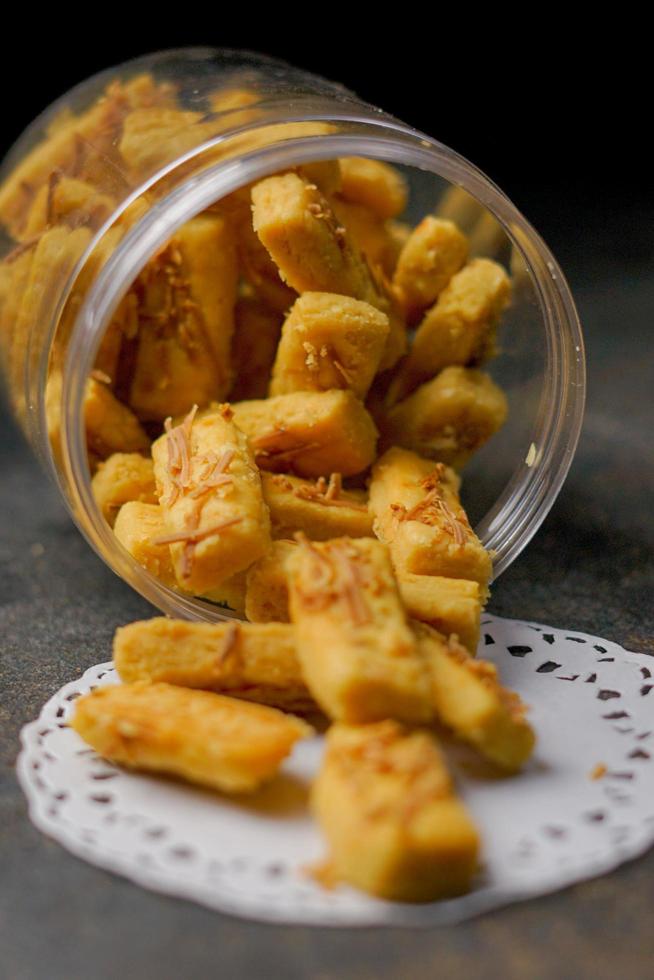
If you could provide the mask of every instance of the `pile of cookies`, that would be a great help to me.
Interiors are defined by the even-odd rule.
[[[376,160],[345,159],[274,175],[238,192],[187,224],[142,273],[123,303],[132,327],[116,327],[101,349],[91,390],[111,396],[141,441],[94,461],[93,490],[102,512],[130,554],[168,587],[225,605],[249,621],[208,624],[156,619],[124,627],[115,634],[114,659],[123,685],[96,691],[79,702],[73,725],[103,756],[128,766],[171,773],[233,794],[251,790],[273,776],[296,740],[312,732],[306,720],[317,713],[330,721],[325,756],[312,792],[312,807],[329,844],[329,874],[376,895],[399,900],[431,900],[468,889],[479,862],[479,835],[453,786],[435,731],[448,732],[509,773],[519,769],[532,752],[534,736],[518,696],[502,688],[492,665],[474,658],[493,565],[461,507],[459,468],[499,428],[506,416],[506,397],[479,367],[495,351],[495,330],[510,297],[510,280],[497,262],[468,258],[467,240],[453,222],[428,216],[412,231],[397,221],[407,202],[401,174]]]
[[[122,546],[166,587],[228,610],[242,619],[213,624],[154,619],[117,630],[113,655],[122,684],[98,689],[77,701],[72,725],[102,756],[128,767],[177,776],[231,794],[249,793],[274,776],[296,741],[327,725],[326,752],[312,791],[312,808],[329,845],[328,877],[393,900],[423,901],[467,891],[479,864],[479,833],[456,793],[437,739],[454,736],[505,772],[516,772],[530,756],[535,739],[518,696],[502,688],[493,665],[474,658],[493,565],[460,504],[460,469],[506,420],[507,399],[482,366],[495,353],[496,331],[512,291],[506,270],[490,258],[470,258],[469,241],[450,218],[428,214],[414,229],[403,222],[409,190],[399,170],[375,160],[352,157],[289,168],[236,191],[184,224],[135,279],[105,331],[85,393],[84,418],[94,500]],[[46,410],[53,453],[59,452],[63,357],[76,312],[98,269],[149,204],[145,194],[120,213],[117,202],[159,168],[220,130],[222,113],[255,113],[256,93],[236,89],[211,96],[206,114],[184,110],[172,88],[144,76],[114,85],[83,115],[63,114],[0,189],[0,219],[16,244],[0,265],[0,343],[15,410],[24,413],[24,370],[35,332],[102,223],[118,214],[89,257],[64,310],[51,354]],[[273,138],[319,134],[328,124],[281,125]],[[242,153],[266,142],[263,129],[242,136]]]
[[[168,774],[230,794],[249,793],[273,777],[296,741],[313,733],[307,719],[328,725],[325,754],[311,793],[311,806],[330,848],[321,881],[346,882],[374,895],[400,901],[425,901],[465,892],[479,867],[480,845],[478,830],[457,795],[438,740],[443,737],[461,740],[507,775],[516,772],[530,756],[535,739],[519,697],[501,686],[494,666],[471,655],[454,635],[447,636],[407,616],[386,546],[374,538],[341,538],[317,543],[300,536],[285,568],[291,622],[207,624],[157,618],[131,624],[116,631],[113,657],[122,684],[99,688],[78,700],[71,725],[103,757],[129,768]]]

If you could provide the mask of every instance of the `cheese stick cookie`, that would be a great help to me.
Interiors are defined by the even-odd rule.
[[[486,209],[481,203],[468,192],[459,186],[451,185],[442,195],[435,209],[436,215],[440,218],[453,221],[467,236]]]
[[[375,455],[377,431],[370,415],[351,391],[333,390],[325,392],[296,392],[267,399],[240,402],[232,405],[234,421],[238,428],[247,435],[258,466],[267,470],[293,471],[303,477],[317,477],[334,472],[347,476],[361,472],[371,463]]]
[[[177,579],[182,589],[196,593],[207,593],[238,572],[246,568],[266,551],[270,543],[270,525],[268,511],[263,499],[259,474],[245,437],[232,422],[230,409],[226,405],[222,410],[194,420],[194,411],[177,427],[168,426],[167,431],[152,447],[156,482],[167,531],[159,542],[169,544]]]
[[[390,280],[393,275],[403,243],[404,232],[397,222],[384,220],[365,206],[345,201],[336,195],[330,199],[335,214],[341,225],[346,228],[356,246],[364,254],[369,265],[377,279],[385,277]]]
[[[336,217],[329,202],[314,184],[309,184],[294,172],[264,179],[252,188],[253,222],[254,230],[278,267],[283,280],[299,293],[308,292],[337,293],[370,303],[389,316],[389,334],[380,367],[384,371],[394,365],[406,348],[406,331],[401,317],[389,292],[374,280],[366,260]]]
[[[92,238],[92,232],[86,228],[69,229],[64,227],[53,227],[44,232],[37,240],[18,247],[5,260],[12,275],[12,295],[9,308],[2,316],[8,337],[6,359],[7,380],[14,410],[20,421],[24,421],[26,406],[26,383],[28,376],[37,370],[37,355],[41,348],[36,341],[49,321],[60,297],[59,290],[74,273]]]
[[[297,297],[297,292],[281,278],[280,271],[254,229],[253,224],[251,201],[251,187],[247,186],[237,190],[220,201],[215,207],[228,218],[234,233],[241,275],[258,300],[269,310],[282,316],[287,312]]]
[[[133,684],[102,687],[78,699],[70,726],[104,758],[132,769],[163,773],[228,793],[251,792],[273,777],[297,740],[311,733],[310,727],[302,721],[273,708],[199,690],[192,690],[164,683],[138,682]]]
[[[298,391],[325,391],[330,389],[349,388],[361,399],[365,398],[381,361],[389,332],[389,323],[387,315],[368,303],[337,294],[308,292],[297,299],[284,323],[273,369],[270,391],[272,396]]]
[[[6,374],[11,396],[20,400],[25,399],[18,388],[23,378],[20,368],[24,368],[24,362],[20,358],[24,357],[24,351],[16,344],[16,330],[29,330],[28,322],[21,328],[18,318],[30,278],[36,245],[36,241],[29,247],[17,247],[0,264],[0,353],[3,370]],[[17,359],[11,348],[20,352]]]
[[[116,668],[123,682],[130,683],[137,681],[162,682],[193,688],[210,690],[292,711],[305,711],[315,707],[302,678],[295,650],[294,632],[291,626],[278,623],[190,623],[161,617],[130,624],[117,630],[114,638],[113,657]]]
[[[277,266],[283,280],[299,293],[308,291],[338,293],[369,302],[378,298],[378,291],[363,257],[350,241],[345,230],[338,222],[327,200],[315,185],[303,180],[297,173],[287,173],[266,178],[252,187],[252,210],[254,230]]]
[[[104,381],[92,376],[87,380],[83,408],[87,442],[89,449],[103,459],[117,452],[128,453],[137,453],[148,451],[150,447],[150,439],[132,411],[118,400]]]
[[[289,575],[290,617],[295,626],[298,655],[306,683],[316,700],[331,718],[353,722],[366,722],[388,717],[414,722],[427,721],[430,716],[428,681],[400,600],[386,548],[374,539],[337,539],[327,542],[312,542],[302,537],[296,551],[289,556],[286,565]]]
[[[332,473],[328,480],[321,476],[315,483],[291,475],[262,472],[261,476],[264,498],[270,510],[273,538],[292,538],[296,531],[303,531],[312,540],[326,540],[336,537],[373,537],[372,518],[369,512],[365,492],[358,490],[343,490],[340,473]]]
[[[412,625],[418,640],[418,645],[431,669],[433,706],[438,720],[451,729],[458,738],[469,743],[483,755],[502,768],[512,772],[518,770],[530,756],[535,743],[534,732],[525,717],[526,709],[519,696],[500,684],[495,666],[489,662],[473,658],[455,637],[446,638],[421,622]]]
[[[398,217],[406,208],[408,194],[406,182],[399,171],[391,165],[377,160],[360,157],[339,158],[341,178],[339,194],[344,200],[365,206],[383,219]]]
[[[489,259],[476,258],[454,275],[440,294],[436,303],[426,314],[418,328],[409,352],[402,364],[389,390],[389,402],[397,401],[418,385],[449,365],[464,365],[481,360],[493,354],[495,329],[503,312],[510,300],[511,287],[509,277],[501,265]]]
[[[114,525],[118,511],[126,502],[137,501],[152,505],[158,504],[155,486],[153,464],[151,459],[136,453],[114,453],[105,461],[100,464],[92,480],[93,495],[103,515],[111,527]]]
[[[167,587],[174,589],[178,588],[169,547],[166,543],[159,543],[166,533],[166,527],[162,511],[158,504],[138,501],[128,501],[122,505],[115,518],[114,533],[121,544],[136,561]]]
[[[410,323],[415,323],[422,313],[435,302],[439,295],[465,263],[468,256],[468,243],[466,238],[453,222],[427,215],[412,231],[400,253],[393,277],[393,289]]]
[[[463,645],[474,655],[478,645],[482,604],[482,590],[477,582],[426,575],[417,575],[397,570],[397,581],[399,592],[408,614],[415,619],[426,623],[447,636],[455,633]],[[270,552],[253,564],[247,573],[247,587],[245,604],[246,618],[252,622],[289,622],[288,584],[285,562],[296,546],[293,540],[274,540]]]
[[[181,590],[176,577],[169,545],[160,541],[166,537],[167,529],[161,507],[157,504],[145,503],[134,500],[126,503],[121,507],[115,520],[114,533],[120,542],[136,561],[165,585],[172,589]],[[241,615],[245,612],[245,572],[239,572],[205,593],[196,593],[201,597]]]
[[[335,877],[373,895],[395,901],[430,901],[467,892],[478,866],[479,836],[468,812],[456,796],[445,760],[434,738],[426,731],[411,731],[393,721],[362,726],[334,724],[328,732],[325,758],[312,790],[311,805],[329,845],[328,865]]]
[[[398,569],[396,573],[399,591],[409,616],[427,624],[446,636],[456,634],[461,644],[474,656],[479,641],[480,619],[484,597],[482,589],[478,582],[432,575],[417,575]]]
[[[455,474],[442,464],[434,464],[406,450],[393,448],[383,455],[374,466],[369,491],[369,507],[373,515],[375,534],[389,546],[393,562],[399,572],[467,579],[478,582],[485,591],[492,574],[491,559],[472,530],[458,498],[458,481]]]
[[[129,390],[129,403],[140,419],[161,421],[168,416],[188,412],[193,404],[206,405],[212,400],[224,398],[231,385],[231,343],[234,326],[234,309],[238,276],[235,249],[228,224],[224,218],[213,214],[204,214],[191,219],[147,265],[132,288],[137,300],[138,316],[137,350]]]
[[[227,610],[237,613],[241,617],[245,616],[246,570],[243,570],[226,579],[219,585],[208,591],[199,595],[200,598],[207,600]]]
[[[212,113],[233,112],[256,104],[261,98],[261,94],[252,88],[228,85],[225,87],[221,87],[209,93],[207,97],[207,101]],[[237,115],[237,120],[246,122],[256,114],[245,112]]]
[[[502,427],[508,415],[508,403],[504,393],[484,371],[452,365],[441,371],[433,380],[422,385],[411,395],[378,417],[384,440],[388,444],[400,445],[425,457],[440,461],[458,469]]]

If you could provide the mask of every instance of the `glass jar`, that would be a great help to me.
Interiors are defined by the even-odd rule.
[[[410,203],[404,218],[412,224],[431,211],[454,219],[470,237],[473,254],[493,255],[511,269],[515,293],[500,334],[501,349],[490,370],[509,397],[509,418],[503,429],[474,458],[464,474],[464,501],[482,543],[494,553],[495,578],[512,563],[540,526],[561,488],[577,444],[584,407],[585,373],[582,335],[571,294],[556,261],[544,243],[504,194],[476,167],[445,146],[363,102],[339,86],[267,58],[239,52],[189,48],[140,58],[87,80],[52,105],[27,129],[8,155],[0,175],[0,220],[5,228],[0,269],[0,346],[11,406],[33,446],[53,474],[79,529],[108,565],[153,604],[168,614],[210,620],[224,616],[216,605],[171,590],[140,566],[121,546],[94,501],[86,448],[83,411],[85,384],[118,305],[139,272],[182,224],[240,187],[276,171],[345,156],[372,157],[400,167],[410,187]]]

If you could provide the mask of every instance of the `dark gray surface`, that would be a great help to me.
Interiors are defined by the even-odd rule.
[[[0,433],[0,506],[3,519],[0,542],[0,740],[3,766],[0,776],[0,977],[4,980],[104,980],[108,978],[315,978],[524,978],[643,978],[652,976],[654,884],[654,852],[604,878],[440,931],[365,930],[353,931],[264,926],[229,918],[186,903],[152,894],[76,860],[30,826],[13,771],[19,729],[60,685],[109,655],[114,627],[150,613],[150,608],[104,567],[76,532],[53,491],[8,423]],[[654,575],[652,394],[654,271],[647,263],[643,216],[636,216],[637,234],[625,215],[616,227],[568,228],[558,255],[570,275],[586,331],[590,365],[589,407],[580,449],[564,491],[537,539],[494,588],[492,612],[593,632],[654,656],[652,631]]]

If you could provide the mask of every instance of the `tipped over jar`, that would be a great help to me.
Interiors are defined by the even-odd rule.
[[[317,503],[330,538],[329,511],[341,511],[333,527],[371,535],[366,486],[374,459],[394,446],[463,473],[464,504],[498,577],[527,544],[552,506],[571,462],[580,430],[584,397],[583,342],[571,294],[550,251],[508,199],[474,166],[443,145],[363,102],[339,86],[267,58],[237,52],[193,48],[148,56],[92,77],[64,96],[30,126],[9,153],[0,175],[0,354],[11,410],[58,485],[79,528],[110,567],[165,613],[205,620],[243,612],[241,579],[252,565],[249,542],[240,560],[224,557],[222,581],[183,578],[188,554],[203,554],[199,525],[183,538],[159,519],[163,488],[156,461],[163,451],[168,501],[178,492],[197,502],[229,482],[234,460],[208,447],[188,483],[185,435],[162,439],[217,413],[235,424],[268,488],[265,513],[250,517],[263,526],[272,517],[273,537],[280,541],[303,529],[302,504]],[[122,537],[113,531],[126,502],[140,505],[121,517]]]

